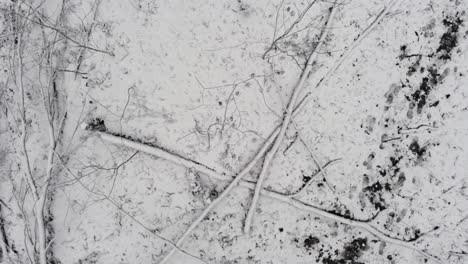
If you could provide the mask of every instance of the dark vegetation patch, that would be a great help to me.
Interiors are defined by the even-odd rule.
[[[105,125],[104,120],[103,120],[99,118],[94,118],[88,123],[85,129],[87,130],[94,131],[106,132],[107,130],[106,126]]]
[[[332,259],[329,257],[325,257],[327,258],[323,258],[322,261],[323,264],[348,264],[348,262],[347,262],[343,259]],[[363,264],[365,263],[358,262],[354,262],[351,264]]]
[[[392,168],[393,167],[396,167],[402,158],[402,156],[398,157],[391,157],[389,158],[391,163]]]
[[[307,237],[304,241],[304,247],[308,249],[309,249],[314,245],[318,244],[320,242],[319,238],[318,238],[314,236],[311,235]]]
[[[367,238],[356,238],[345,246],[342,256],[345,260],[352,261],[356,261],[362,254],[362,252],[368,249]]]
[[[370,178],[368,174],[364,174],[364,179],[363,183],[365,187],[362,190],[362,192],[369,202],[373,205],[376,210],[380,211],[384,210],[388,207],[386,202],[387,196],[384,195],[388,194],[391,196],[401,188],[402,188],[407,181],[406,174],[402,171],[407,165],[418,166],[430,155],[429,146],[437,146],[437,143],[421,145],[417,138],[413,138],[409,143],[403,144],[403,142],[391,144],[393,153],[384,164],[378,164],[374,166],[367,167],[371,174],[378,176],[376,180],[370,182]],[[361,202],[362,206],[365,206],[362,200]],[[363,164],[368,165],[368,161]],[[374,156],[374,152],[370,155]]]
[[[418,114],[422,113],[423,108],[427,105],[434,107],[438,106],[440,101],[429,102],[429,96],[431,93],[442,80],[444,74],[441,76],[438,71],[448,60],[450,60],[454,49],[458,44],[458,34],[463,21],[458,15],[451,17],[446,17],[442,22],[446,29],[440,38],[438,47],[435,52],[428,54],[410,54],[408,45],[405,44],[400,46],[400,55],[397,57],[401,60],[408,59],[414,61],[408,66],[407,75],[409,77],[416,73],[424,74],[422,78],[417,84],[412,84],[407,78],[403,87],[413,88],[411,92],[405,96],[410,103],[409,105],[408,118],[413,118],[413,109],[416,108]],[[424,29],[422,33],[428,33],[426,31],[432,31],[434,26],[429,26]],[[421,65],[422,59],[422,58],[429,58],[427,65]]]
[[[312,176],[302,174],[304,175],[302,175],[303,177],[303,183],[301,187],[302,189],[312,178]]]
[[[401,170],[400,165],[399,165],[404,156],[396,154],[401,151],[396,151],[396,153],[388,159],[387,165],[377,165],[375,173],[380,176],[379,179],[371,184],[367,181],[364,183],[369,186],[363,188],[362,191],[373,206],[376,210],[381,211],[386,209],[388,205],[384,197],[384,193],[392,193],[396,190],[402,187],[406,180],[405,174]]]
[[[367,238],[357,238],[352,241],[346,244],[344,248],[339,257],[334,259],[329,256],[322,259],[322,263],[327,264],[362,264],[364,263],[357,260],[362,256],[363,252],[369,248]]]
[[[450,60],[452,51],[458,44],[458,38],[457,34],[460,26],[463,22],[459,17],[448,17],[443,20],[443,25],[447,28],[446,32],[442,36],[439,43],[439,46],[435,52],[440,53],[439,59],[446,60]]]
[[[427,71],[427,76],[423,77],[419,86],[411,95],[411,96],[406,98],[413,103],[412,106],[417,106],[417,113],[419,114],[421,113],[423,108],[427,103],[428,97],[431,91],[438,83],[438,78],[440,75],[437,70],[437,69],[430,67],[429,67]]]

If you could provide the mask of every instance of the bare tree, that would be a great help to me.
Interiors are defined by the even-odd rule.
[[[67,0],[63,0],[58,13],[52,16],[48,16],[42,11],[42,5],[46,2],[24,1],[17,1],[11,4],[8,9],[9,23],[8,42],[10,46],[9,58],[11,91],[11,108],[14,113],[14,122],[17,128],[18,141],[22,181],[13,178],[12,184],[19,185],[18,203],[24,204],[23,210],[26,232],[25,247],[31,263],[48,264],[53,256],[51,252],[54,236],[54,230],[50,222],[52,219],[48,205],[52,197],[49,187],[59,173],[57,167],[58,161],[56,157],[62,142],[62,131],[67,119],[66,104],[66,87],[64,87],[64,74],[67,68],[73,60],[71,50],[78,47],[79,53],[79,65],[83,59],[82,52],[87,51],[109,53],[98,49],[90,47],[69,36],[66,29]],[[46,147],[41,153],[31,146],[30,137],[41,142],[45,142]],[[89,38],[90,30],[81,32]],[[26,188],[22,188],[22,182],[26,183]],[[32,132],[39,131],[38,136]]]

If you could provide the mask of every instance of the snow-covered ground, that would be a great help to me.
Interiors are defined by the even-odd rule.
[[[103,52],[70,46],[64,53],[65,62],[59,76],[60,115],[65,115],[46,207],[50,263],[159,263],[173,247],[165,239],[175,243],[189,226],[224,190],[234,176],[248,164],[282,120],[291,95],[327,21],[333,1],[267,1],[228,0],[216,1],[87,0],[71,1],[46,0],[37,10],[51,17],[57,16],[65,2],[64,32]],[[330,30],[319,50],[301,97],[310,91],[309,99],[300,113],[294,116],[279,150],[273,159],[264,186],[269,190],[284,194],[293,193],[308,183],[296,200],[329,213],[319,214],[263,194],[254,215],[250,235],[243,232],[244,221],[254,193],[244,185],[235,187],[185,239],[168,263],[438,263],[468,263],[468,257],[468,78],[468,0],[422,1],[381,1],[353,0],[338,2]],[[17,118],[17,89],[10,74],[12,45],[8,36],[12,1],[1,1],[2,12],[1,65],[0,162],[1,227],[10,247],[14,247],[20,264],[29,262],[25,247],[24,217],[21,213],[21,203],[25,185],[21,178],[24,173]],[[37,42],[25,42],[26,77],[29,91],[26,105],[30,129],[27,140],[34,176],[41,180],[44,175],[48,144],[46,122],[35,81],[40,79],[33,70],[39,53]],[[215,179],[205,173],[132,148],[119,146],[103,139],[96,130],[158,147],[211,168],[226,179]],[[255,182],[262,166],[260,160],[244,179]],[[388,240],[384,241],[361,226],[381,231]],[[41,36],[39,28],[31,25],[31,40]],[[371,31],[365,31],[383,11],[384,16]],[[2,252],[3,262],[9,261]]]

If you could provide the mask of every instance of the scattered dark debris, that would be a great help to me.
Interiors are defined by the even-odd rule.
[[[200,175],[196,172],[194,172],[191,170],[187,170],[187,178],[191,178],[190,183],[190,189],[193,196],[198,197],[203,196],[204,192],[204,189],[201,183]]]
[[[282,228],[281,226],[279,229],[279,232],[283,232],[284,230],[283,226]]]
[[[421,159],[424,155],[426,152],[426,147],[421,147],[418,142],[415,138],[409,146],[409,150],[419,158],[417,159]]]
[[[314,245],[319,243],[320,242],[319,238],[318,238],[314,236],[311,235],[307,237],[304,241],[304,247],[309,249]]]
[[[238,10],[233,10],[234,12],[238,12],[245,16],[245,17],[249,17],[251,15],[253,11],[250,9],[252,9],[250,5],[243,2],[244,1],[238,0],[237,0],[238,6]]]
[[[94,118],[88,123],[85,129],[87,130],[94,131],[106,132],[107,130],[106,126],[105,125],[104,120],[103,120],[99,118]]]
[[[460,26],[463,22],[457,15],[453,17],[447,17],[442,21],[447,30],[441,37],[439,46],[434,53],[428,55],[418,54],[408,54],[408,46],[403,44],[400,48],[400,54],[398,58],[401,60],[415,57],[416,61],[412,62],[408,67],[407,76],[411,76],[418,71],[422,74],[426,73],[426,74],[418,85],[409,85],[409,80],[407,79],[406,81],[409,87],[418,87],[414,89],[410,95],[405,95],[406,99],[410,102],[407,116],[409,119],[413,118],[413,109],[416,108],[417,113],[421,115],[423,108],[429,103],[429,95],[448,73],[448,69],[446,69],[442,75],[437,71],[441,67],[440,62],[450,60],[453,49],[457,46],[458,42],[457,36]],[[421,59],[424,57],[431,58],[430,66],[426,67],[421,67]],[[436,101],[429,104],[429,107],[435,107],[439,105],[440,101]],[[393,98],[387,98],[387,100],[393,100]]]
[[[383,177],[390,176],[390,179],[392,179],[396,177],[400,171],[401,170],[399,166],[398,165],[403,158],[403,156],[399,156],[395,155],[396,156],[392,156],[388,159],[390,160],[390,164],[388,166],[384,166],[378,165],[376,166],[378,170],[379,175]],[[402,138],[398,138],[396,139],[400,139]]]
[[[436,51],[436,53],[441,53],[438,59],[446,60],[450,60],[452,51],[458,44],[457,34],[459,30],[459,26],[464,22],[458,17],[448,17],[443,20],[443,23],[447,30],[442,36],[440,40],[439,46]]]
[[[417,105],[417,113],[419,114],[421,113],[424,106],[426,105],[428,97],[431,91],[435,86],[438,83],[440,74],[438,73],[437,69],[430,67],[428,69],[428,73],[426,77],[423,77],[418,89],[411,94],[411,97],[407,97],[407,99],[413,102]]]
[[[398,57],[400,61],[404,59],[411,59],[416,58],[416,60],[414,60],[408,68],[406,75],[409,76],[410,76],[417,72],[419,68],[419,71],[424,71],[420,64],[423,57],[430,57],[430,54],[429,56],[421,54],[407,54],[406,51],[401,54]],[[397,64],[400,65],[400,63]]]
[[[411,237],[403,240],[405,241],[410,242],[413,242],[417,240],[423,236],[431,232],[438,230],[441,227],[437,226],[434,226],[433,228],[427,231],[423,232],[418,228],[414,227],[409,227],[405,228],[405,233],[408,237],[409,236]]]
[[[348,261],[355,261],[362,255],[362,251],[368,250],[369,246],[368,248],[367,238],[356,238],[345,246],[344,250],[342,254],[343,258]]]
[[[93,251],[84,258],[80,258],[78,261],[78,264],[83,264],[87,263],[92,264],[98,263],[99,255],[100,254],[96,251]]]

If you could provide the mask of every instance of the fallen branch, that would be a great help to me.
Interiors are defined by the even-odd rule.
[[[315,89],[322,84],[327,82],[328,80],[334,73],[351,54],[354,49],[361,43],[364,38],[368,36],[390,11],[392,7],[397,5],[400,0],[393,0],[383,8],[379,13],[372,23],[367,26],[359,35],[358,37],[344,53],[340,57],[335,63],[328,71],[324,77],[315,85]],[[311,100],[311,91],[310,91],[304,95],[300,102],[296,105],[295,112],[297,113],[301,112],[304,106],[307,105],[308,101]]]
[[[221,175],[210,168],[204,165],[187,159],[177,154],[171,152],[162,148],[141,143],[122,137],[113,135],[108,133],[95,131],[103,140],[104,140],[117,145],[123,146],[156,156],[179,165],[199,171],[213,178],[222,180],[226,180],[226,177]]]
[[[313,62],[314,62],[319,50],[328,34],[334,16],[336,12],[336,0],[331,9],[330,14],[324,28],[321,33],[319,40],[316,47],[307,60],[307,65],[302,73],[301,77],[293,92],[284,115],[284,118],[278,135],[273,145],[266,155],[264,161],[262,169],[259,175],[253,198],[245,221],[244,230],[245,233],[249,233],[252,222],[252,219],[257,205],[261,189],[271,162],[276,154],[284,139],[286,131],[292,118],[293,111],[300,93],[311,71]]]
[[[440,263],[438,259],[411,244],[422,237],[408,241],[392,237],[379,230],[373,222],[376,218],[376,214],[368,220],[359,220],[347,218],[303,202],[295,198],[295,197],[306,188],[311,180],[294,193],[288,194],[283,194],[263,188],[260,193],[265,196],[288,204],[296,208],[313,213],[323,218],[354,227],[362,229],[373,235],[382,241],[411,249],[419,253]],[[216,179],[228,180],[223,174],[219,173],[208,167],[199,163],[171,153],[160,148],[136,142],[120,137],[101,132],[95,132],[103,139],[116,145],[129,148],[161,158],[170,157],[169,161],[179,165],[185,166],[189,168],[201,168],[200,172],[204,173]],[[244,188],[255,189],[255,183],[240,179],[238,184]],[[180,250],[181,239],[179,237],[178,244],[173,244],[173,250]],[[192,224],[190,228],[184,233],[185,237],[196,225]],[[337,160],[333,160],[325,164],[321,168],[325,168]],[[216,202],[219,198],[218,196],[207,208],[213,208],[212,204]],[[168,253],[161,263],[167,260],[172,253]],[[311,178],[321,172],[317,171]],[[206,208],[204,212],[208,210]],[[78,178],[73,175],[73,177]]]

